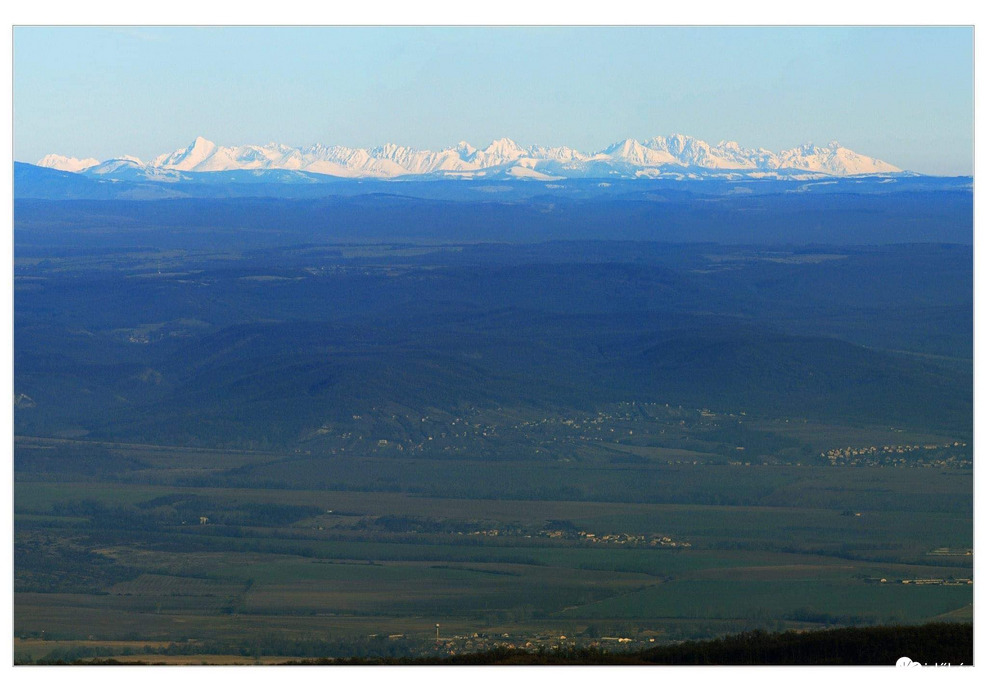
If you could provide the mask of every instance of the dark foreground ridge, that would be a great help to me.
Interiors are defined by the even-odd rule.
[[[757,630],[709,641],[689,642],[628,653],[610,653],[586,648],[534,653],[505,649],[446,657],[403,659],[350,659],[299,661],[295,664],[350,664],[487,665],[496,664],[557,665],[562,664],[635,665],[894,665],[903,655],[923,665],[973,665],[973,624],[934,623],[918,626],[892,626],[830,629],[826,631],[769,633]]]

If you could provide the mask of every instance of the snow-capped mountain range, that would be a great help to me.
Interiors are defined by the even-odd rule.
[[[538,146],[523,147],[509,138],[498,139],[482,150],[463,142],[439,152],[390,144],[368,149],[318,144],[301,148],[272,143],[267,145],[221,146],[199,136],[186,147],[145,162],[129,155],[100,162],[92,158],[80,159],[51,154],[38,161],[37,165],[106,179],[176,181],[193,179],[189,174],[224,171],[285,171],[350,178],[398,178],[409,177],[490,179],[521,178],[548,180],[568,178],[700,178],[708,177],[749,178],[810,178],[903,173],[902,169],[875,158],[859,154],[833,142],[824,147],[809,144],[775,153],[762,148],[745,148],[730,140],[714,145],[692,137],[679,134],[640,141],[628,138],[589,155],[565,146],[550,147]]]

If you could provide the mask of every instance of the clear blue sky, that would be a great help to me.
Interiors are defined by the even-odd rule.
[[[199,135],[223,144],[339,144],[364,148],[388,142],[435,149],[466,140],[479,147],[505,135],[523,144],[567,145],[590,152],[627,137],[640,139],[679,132],[715,142],[726,139],[774,150],[837,139],[847,147],[909,169],[934,174],[971,174],[973,163],[973,30],[969,28],[51,28],[14,28],[14,159],[33,162],[48,153],[103,159],[124,154],[147,158],[182,147]]]

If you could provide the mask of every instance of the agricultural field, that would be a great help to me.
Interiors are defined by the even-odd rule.
[[[21,660],[92,655],[143,656],[405,655],[434,652],[436,622],[442,651],[470,651],[505,643],[521,647],[552,642],[619,647],[745,631],[924,622],[937,619],[970,619],[972,569],[970,512],[971,472],[965,469],[695,464],[677,466],[647,461],[606,469],[606,483],[595,462],[532,462],[514,474],[515,487],[544,485],[564,474],[565,483],[541,499],[481,499],[455,483],[422,487],[423,479],[450,460],[366,459],[348,462],[375,465],[397,490],[340,490],[265,486],[265,479],[341,463],[305,454],[277,456],[118,444],[81,446],[80,442],[18,439],[15,650]],[[504,464],[463,461],[456,472],[495,480]],[[101,459],[116,469],[111,481],[85,477],[85,459]],[[80,480],[51,480],[52,470],[75,466]],[[223,487],[213,481],[240,470],[242,487]],[[569,486],[594,499],[568,501]],[[699,493],[706,486],[725,488],[716,497]],[[654,488],[651,500],[640,496],[642,482]]]

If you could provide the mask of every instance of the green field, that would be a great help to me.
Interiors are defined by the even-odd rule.
[[[20,660],[115,655],[400,655],[431,650],[436,621],[449,642],[488,641],[528,643],[566,636],[572,642],[605,646],[611,637],[651,643],[749,630],[971,620],[972,587],[965,583],[902,584],[902,580],[962,580],[971,579],[970,471],[935,468],[876,468],[698,465],[653,468],[651,479],[646,466],[599,470],[599,461],[571,462],[561,477],[557,461],[533,461],[513,473],[515,487],[561,480],[600,500],[473,498],[453,483],[422,485],[431,470],[449,461],[333,458],[90,444],[85,454],[130,460],[113,479],[60,480],[79,456],[80,443],[18,439],[21,467],[16,484],[15,649]],[[359,463],[396,479],[399,491],[264,487],[256,468],[287,478],[296,469]],[[679,548],[590,539],[577,532],[596,536],[665,536]],[[461,466],[481,479],[502,475],[498,462],[464,461]],[[253,487],[218,487],[210,481],[234,470]],[[657,488],[651,502],[621,500],[638,495],[643,482]],[[703,488],[722,489],[707,503],[674,501],[703,496]],[[565,526],[562,536],[549,536],[551,526]],[[674,492],[661,490],[674,479]]]

